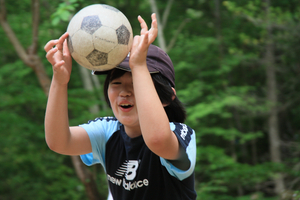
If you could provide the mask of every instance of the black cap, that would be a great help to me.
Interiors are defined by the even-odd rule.
[[[175,87],[175,76],[173,64],[168,54],[158,47],[154,45],[151,44],[149,47],[146,60],[148,69],[150,73],[159,73],[165,77],[168,80],[172,87]],[[129,64],[129,56],[128,56],[115,68],[121,69],[127,71],[131,71]],[[105,74],[105,72],[101,71],[94,71],[93,69],[92,74],[96,75],[101,74]]]

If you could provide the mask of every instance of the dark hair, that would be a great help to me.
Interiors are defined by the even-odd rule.
[[[184,107],[176,95],[175,96],[174,100],[172,100],[174,93],[170,84],[166,78],[164,77],[159,73],[155,73],[151,74],[153,82],[159,97],[162,103],[166,104],[170,104],[164,107],[164,108],[170,122],[178,122],[182,123],[185,121],[186,117],[186,112]],[[108,72],[104,85],[104,93],[105,99],[108,105],[111,107],[107,92],[108,91],[109,83],[113,80],[122,76],[127,72],[119,69],[115,69]]]

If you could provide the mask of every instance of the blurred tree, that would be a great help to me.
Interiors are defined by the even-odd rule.
[[[27,54],[26,52],[15,35],[14,31],[11,28],[9,24],[6,19],[6,11],[5,0],[0,1],[1,6],[1,10],[0,21],[3,28],[6,34],[10,40],[19,56],[25,64],[32,68],[35,72],[38,78],[40,85],[44,92],[47,97],[50,86],[50,79],[47,74],[44,66],[41,60],[37,54],[38,42],[39,19],[40,5],[39,0],[32,0],[32,8],[33,8],[32,12],[33,16],[32,21],[32,45],[28,49]],[[101,197],[96,185],[96,183],[92,174],[82,162],[78,156],[71,156],[75,171],[77,175],[84,185],[87,193],[88,198],[92,200],[100,199],[106,197]],[[86,88],[88,86],[85,84]]]
[[[266,67],[267,87],[267,99],[270,103],[270,113],[268,119],[268,130],[269,134],[270,148],[271,160],[276,163],[282,163],[281,158],[280,144],[281,144],[279,133],[278,118],[278,110],[277,89],[278,91],[277,85],[276,74],[275,53],[273,37],[273,29],[271,19],[271,0],[266,0],[266,9],[265,7],[266,17],[265,21],[267,30],[266,37],[266,44],[265,63]],[[280,195],[285,189],[284,181],[282,174],[277,174],[275,178],[275,192]]]
[[[10,41],[14,47],[18,55],[23,62],[28,66],[33,69],[36,74],[41,86],[45,93],[46,94],[48,94],[50,85],[50,80],[47,76],[44,65],[43,65],[41,60],[37,54],[38,44],[38,32],[40,16],[39,13],[40,12],[39,7],[40,6],[39,1],[32,1],[32,43],[26,51],[19,41],[14,32],[7,21],[5,0],[1,0],[0,3],[1,7],[0,18],[0,22],[2,27]]]
[[[266,18],[266,1],[252,0],[201,0],[171,1],[104,0],[101,2],[117,7],[127,16],[132,25],[134,33],[139,34],[139,24],[136,18],[140,14],[150,25],[150,16],[154,8],[159,15],[162,32],[166,50],[172,58],[176,73],[176,90],[179,97],[186,105],[188,116],[186,123],[196,130],[197,143],[196,187],[199,199],[230,200],[234,199],[243,200],[250,199],[269,200],[298,198],[300,185],[300,148],[300,132],[299,115],[300,85],[299,80],[300,72],[299,41],[300,2],[296,0],[273,0],[269,7],[269,21],[271,25],[272,48],[267,48],[269,39]],[[0,32],[1,41],[0,48],[0,124],[1,131],[0,148],[1,169],[5,172],[0,174],[0,199],[28,199],[34,196],[38,199],[87,199],[84,186],[77,177],[70,157],[55,154],[47,148],[43,134],[43,123],[46,99],[35,71],[22,60],[2,28]],[[95,117],[111,114],[105,111],[105,105],[100,94],[103,90],[94,82],[103,81],[104,76],[90,78],[90,74],[78,67],[74,67],[69,86],[69,108],[70,124],[77,125]],[[70,17],[80,9],[87,5],[100,2],[93,0],[55,0],[51,1],[41,0],[40,5],[39,34],[36,53],[44,66],[49,65],[44,57],[43,46],[51,39],[59,37],[66,29]],[[23,49],[20,54],[25,58],[31,54],[24,47],[32,46],[32,19],[31,0],[6,1],[7,14],[5,19],[10,26]],[[272,161],[268,119],[272,107],[266,93],[272,92],[267,87],[267,55],[273,55],[273,67],[276,73],[276,89],[277,101],[276,105],[278,134],[280,139],[281,164]],[[100,165],[89,168],[98,186],[97,190],[103,198],[107,195],[106,178]],[[276,195],[274,177],[281,173],[286,189],[282,195]],[[100,111],[94,114],[90,112],[91,105],[96,105]],[[52,73],[51,67],[45,68],[48,78]],[[155,44],[161,46],[160,36]],[[87,78],[81,78],[85,73]]]

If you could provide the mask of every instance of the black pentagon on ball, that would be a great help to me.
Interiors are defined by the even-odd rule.
[[[108,57],[108,53],[102,52],[95,49],[96,50],[94,50],[85,58],[94,66],[98,66],[107,64]]]
[[[126,26],[125,25],[121,25],[117,30],[116,28],[116,32],[118,40],[118,44],[128,45],[130,37],[130,33]]]
[[[102,6],[107,9],[117,12],[121,12],[119,10],[114,7],[104,4]]]
[[[68,48],[71,54],[74,52],[73,45],[72,44],[72,40],[71,36],[68,36],[67,40]]]
[[[81,25],[81,29],[87,32],[87,33],[92,34],[98,29],[102,26],[101,22],[98,16],[96,15],[91,15],[93,16],[88,16],[84,17]]]

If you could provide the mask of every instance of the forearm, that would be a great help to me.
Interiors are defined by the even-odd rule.
[[[64,149],[68,143],[70,137],[70,133],[68,115],[68,109],[67,84],[63,85],[59,85],[54,81],[52,81],[49,94],[48,100],[45,117],[45,131],[46,141],[50,149],[54,151],[59,151]]]
[[[156,91],[151,77],[147,68],[144,68],[137,68],[133,70],[132,69],[133,84],[138,112],[140,124],[145,133],[149,131],[150,132],[154,132],[151,130],[170,130],[168,119],[161,102],[158,96]]]
[[[132,70],[133,83],[140,125],[143,137],[148,147],[155,153],[162,157],[170,159],[175,159],[178,153],[178,143],[175,135],[170,129],[169,121],[162,104],[159,98],[148,70],[147,67],[143,67],[137,68],[137,67]]]

